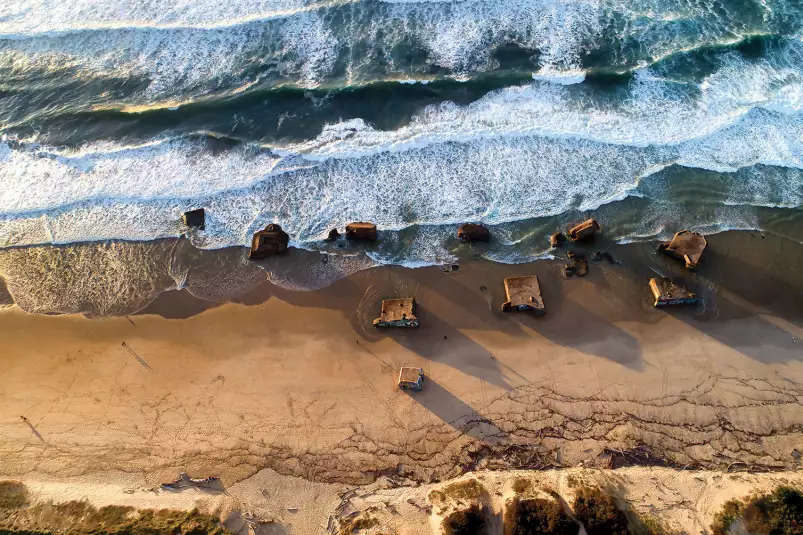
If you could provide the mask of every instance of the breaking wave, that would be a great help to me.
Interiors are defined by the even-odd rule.
[[[473,219],[494,226],[501,246],[486,253],[496,261],[520,261],[544,254],[542,245],[524,247],[529,237],[593,209],[614,237],[624,241],[663,234],[678,224],[714,231],[726,228],[760,228],[769,224],[764,209],[796,210],[803,202],[803,11],[791,0],[704,2],[577,0],[350,1],[240,0],[224,3],[199,0],[128,2],[117,0],[62,2],[43,0],[2,4],[0,14],[0,247],[116,239],[147,240],[181,235],[180,213],[203,205],[207,212],[206,230],[189,237],[195,245],[210,249],[247,244],[254,230],[278,221],[298,246],[316,250],[328,230],[354,220],[371,220],[386,232],[384,241],[366,253],[371,262],[421,265],[448,261],[453,253],[448,237],[454,224]],[[691,199],[677,192],[684,181],[694,184]]]

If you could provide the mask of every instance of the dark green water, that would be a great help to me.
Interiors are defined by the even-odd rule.
[[[373,262],[416,266],[448,262],[454,257],[453,227],[464,220],[490,224],[496,241],[482,255],[501,262],[521,262],[544,255],[547,234],[580,218],[596,216],[613,239],[627,241],[664,237],[685,226],[709,233],[731,228],[760,229],[803,241],[803,4],[792,0],[581,1],[303,2],[293,0],[171,1],[77,0],[69,3],[21,1],[0,10],[0,247],[113,239],[146,240],[181,235],[180,214],[189,208],[206,207],[207,228],[190,239],[204,249],[246,244],[255,230],[278,221],[298,247],[329,250],[320,241],[330,229],[358,219],[377,222],[385,238],[368,252]]]

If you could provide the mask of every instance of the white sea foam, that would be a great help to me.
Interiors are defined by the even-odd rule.
[[[427,109],[407,126],[394,131],[377,131],[358,119],[328,126],[316,139],[271,152],[247,145],[220,152],[206,151],[202,142],[174,139],[132,148],[99,142],[73,151],[24,144],[16,148],[0,143],[0,242],[2,246],[115,238],[144,239],[180,234],[179,218],[181,211],[203,205],[208,210],[207,230],[195,238],[198,245],[211,248],[248,243],[252,232],[268,222],[279,221],[298,244],[319,239],[331,228],[355,220],[373,220],[383,229],[401,229],[413,224],[428,226],[474,220],[495,224],[564,213],[571,209],[590,210],[632,194],[640,179],[672,164],[729,172],[762,163],[789,169],[784,173],[759,171],[742,174],[728,197],[733,203],[791,207],[803,205],[803,115],[773,110],[774,102],[800,90],[800,65],[751,63],[734,56],[723,68],[709,76],[694,99],[676,91],[675,86],[647,73],[637,76],[625,105],[594,108],[577,96],[582,87],[538,82],[495,92],[464,108],[448,103]],[[445,251],[420,248],[419,257],[431,261],[448,261]],[[752,85],[748,93],[738,85],[747,78]]]
[[[545,70],[533,73],[532,78],[536,80],[546,81],[556,83],[562,85],[569,85],[581,83],[585,80],[586,76],[585,72],[581,71],[569,72],[553,72],[549,70]]]
[[[326,126],[320,136],[308,142],[286,147],[283,154],[299,153],[312,160],[364,157],[384,151],[397,152],[450,142],[468,142],[482,138],[537,136],[577,138],[636,147],[677,145],[694,142],[692,150],[680,152],[680,162],[694,166],[725,171],[756,163],[803,167],[800,133],[803,123],[799,114],[790,112],[788,95],[797,95],[803,88],[803,66],[752,64],[733,56],[722,71],[717,71],[701,85],[699,98],[690,98],[687,93],[679,93],[673,84],[657,78],[647,71],[638,72],[625,107],[594,108],[578,101],[583,98],[570,88],[537,82],[527,86],[512,87],[497,91],[465,107],[449,102],[427,108],[407,126],[390,132],[376,131],[359,119]],[[744,116],[761,108],[775,111],[776,105],[785,107],[786,119],[755,113],[756,119],[742,121]],[[709,141],[709,136],[730,127],[739,128],[745,139],[734,136],[722,136]],[[746,96],[742,87],[744,79],[750,79],[750,93]],[[754,156],[745,158],[745,151],[753,152]]]
[[[123,0],[23,0],[0,4],[0,47],[0,68],[14,55],[17,65],[70,66],[88,74],[141,76],[151,81],[146,91],[136,98],[147,103],[174,97],[203,94],[254,81],[261,75],[248,68],[254,63],[273,66],[266,71],[313,87],[334,74],[337,57],[344,54],[348,79],[360,79],[360,71],[375,55],[364,51],[366,44],[388,60],[388,75],[406,74],[404,65],[396,65],[390,51],[399,45],[414,43],[424,47],[428,61],[458,77],[495,67],[494,47],[512,42],[539,52],[537,78],[559,83],[576,83],[582,79],[581,57],[588,49],[621,41],[635,48],[643,58],[657,58],[676,51],[727,40],[742,34],[746,28],[703,1],[679,4],[668,2],[625,2],[621,0],[481,0],[390,2],[273,0],[150,0],[142,3]],[[678,14],[691,18],[698,17],[704,31],[693,27],[677,32]],[[328,16],[333,9],[343,10],[342,16]],[[367,69],[369,78],[377,72]]]
[[[407,38],[423,46],[431,62],[458,77],[494,67],[493,46],[511,42],[539,52],[540,67],[532,84],[495,91],[465,107],[448,102],[426,108],[406,126],[392,131],[379,131],[359,119],[329,125],[313,140],[277,147],[240,146],[223,152],[208,151],[200,141],[166,139],[134,147],[99,141],[74,150],[37,146],[34,139],[20,145],[0,144],[0,246],[110,239],[149,239],[180,234],[179,216],[183,210],[203,206],[207,209],[207,230],[192,237],[199,246],[210,248],[247,243],[255,229],[277,220],[300,246],[322,237],[328,229],[356,219],[376,221],[382,229],[422,228],[403,259],[379,249],[373,260],[417,264],[449,261],[450,255],[427,228],[470,220],[496,224],[596,208],[634,194],[639,180],[671,165],[731,172],[758,164],[786,167],[789,173],[768,173],[758,167],[732,188],[724,203],[790,207],[803,205],[803,96],[803,44],[790,42],[763,60],[748,61],[735,53],[720,57],[718,68],[694,89],[647,70],[638,71],[622,103],[599,102],[582,82],[581,55],[603,33],[623,24],[606,38],[632,39],[651,57],[723,38],[733,40],[737,27],[704,3],[637,5],[599,0],[467,0],[460,2],[390,2],[378,6],[355,2],[339,28],[326,13],[339,3],[313,4],[294,0],[172,1],[78,0],[74,2],[27,0],[0,5],[0,35],[13,38],[0,43],[0,69],[22,75],[33,69],[68,69],[76,76],[143,76],[149,83],[140,98],[144,104],[252,83],[254,62],[272,64],[276,75],[314,85],[332,74],[341,54],[364,42],[382,49],[394,71],[390,50]],[[666,32],[667,26],[686,24],[696,15],[701,18],[706,31]],[[347,75],[352,77],[372,55],[348,53]]]

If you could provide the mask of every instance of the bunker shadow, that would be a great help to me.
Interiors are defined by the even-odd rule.
[[[487,441],[503,440],[509,434],[499,428],[492,420],[483,416],[476,410],[453,394],[431,377],[427,377],[424,382],[423,390],[419,392],[404,390],[407,395],[438,418],[462,434],[467,435],[478,440]]]

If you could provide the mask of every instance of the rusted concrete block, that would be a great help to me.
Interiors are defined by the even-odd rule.
[[[685,262],[687,268],[691,270],[696,269],[700,261],[702,255],[707,245],[707,241],[703,235],[689,230],[683,230],[676,233],[670,243],[662,245],[663,251],[669,255]]]
[[[568,237],[573,241],[592,241],[601,228],[595,219],[590,219],[572,228],[568,232]]]
[[[458,226],[457,236],[459,240],[466,242],[474,242],[478,241],[487,242],[490,240],[490,232],[484,225],[472,223],[465,223]]]
[[[507,300],[502,306],[503,311],[515,310],[524,311],[531,311],[541,314],[545,314],[545,309],[537,276],[526,276],[507,278],[504,282]]]
[[[424,374],[423,369],[412,367],[401,367],[397,384],[399,389],[411,389],[417,391],[422,390],[424,378]]]
[[[561,232],[557,232],[550,236],[550,247],[554,248],[559,247],[566,241],[566,236]]]
[[[377,229],[375,224],[366,222],[354,222],[346,225],[346,238],[351,240],[358,239],[360,240],[377,241]]]
[[[289,240],[289,236],[282,229],[279,224],[268,224],[264,230],[255,233],[252,242],[249,258],[254,259],[260,259],[272,255],[286,252]]]
[[[418,318],[414,315],[415,303],[415,298],[400,298],[398,299],[390,299],[382,301],[382,305],[381,316],[373,321],[373,325],[377,327],[410,327],[414,328],[419,326]]]
[[[192,210],[185,212],[182,216],[182,223],[186,226],[190,228],[196,228],[200,230],[205,230],[205,211],[202,207],[198,209]]]
[[[690,292],[682,282],[671,280],[667,278],[652,278],[649,282],[649,286],[655,299],[654,306],[659,307],[677,305],[694,304],[699,302],[694,293]]]

